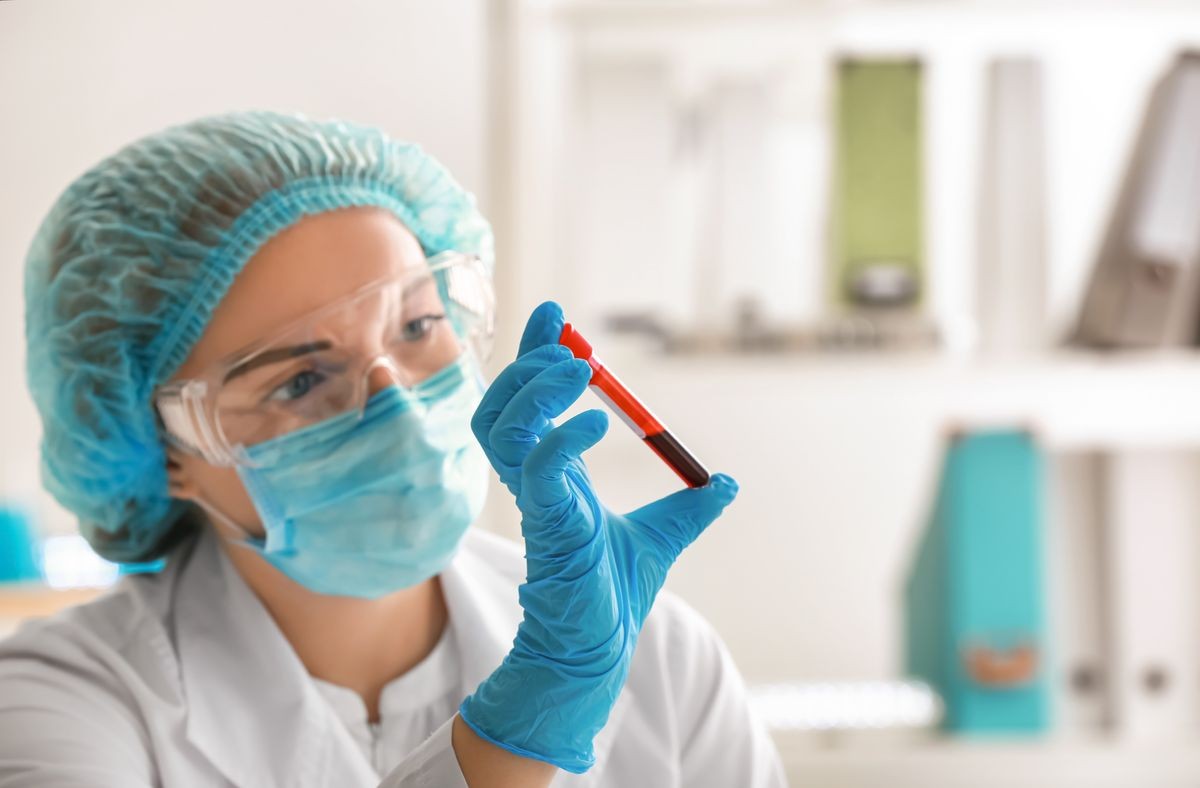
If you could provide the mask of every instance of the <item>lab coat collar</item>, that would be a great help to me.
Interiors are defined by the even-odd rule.
[[[516,586],[503,578],[503,574],[483,556],[472,549],[479,540],[479,535],[469,533],[450,566],[439,576],[449,615],[449,622],[460,648],[462,672],[460,688],[463,697],[471,693],[501,662],[511,648],[522,614],[516,595]]]
[[[359,749],[353,744],[310,679],[304,667],[264,607],[222,553],[214,535],[207,527],[196,541],[182,572],[176,605],[175,635],[187,708],[186,737],[236,786],[274,786],[375,785],[378,778]]]
[[[188,739],[237,786],[375,785],[380,778],[341,725],[264,607],[224,556],[211,529],[204,529],[183,561],[177,590],[175,638],[186,705]],[[525,567],[517,544],[472,528],[450,566],[440,575],[451,626],[460,649],[462,672],[460,688],[463,697],[473,692],[507,656],[523,614],[516,591]],[[582,785],[598,781],[623,715],[635,701],[627,685],[594,743],[598,764],[584,776],[562,774],[555,784]]]

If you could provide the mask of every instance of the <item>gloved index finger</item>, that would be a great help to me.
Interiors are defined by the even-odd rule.
[[[474,433],[486,451],[491,451],[488,436],[497,418],[511,400],[520,390],[543,370],[572,357],[568,349],[559,345],[537,347],[504,368],[484,393],[472,419],[471,426]]]
[[[573,358],[544,369],[512,396],[496,419],[490,432],[488,441],[495,456],[506,466],[520,466],[528,453],[552,424],[552,420],[568,409],[586,389],[591,375],[591,370],[587,363]]]
[[[541,346],[557,344],[563,328],[564,322],[563,311],[558,303],[551,301],[547,301],[535,308],[527,322],[518,349],[518,357],[522,356]]]

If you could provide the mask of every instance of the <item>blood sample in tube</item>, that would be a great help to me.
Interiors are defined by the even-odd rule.
[[[566,323],[560,336],[559,343],[569,348],[575,357],[587,361],[593,371],[589,386],[689,487],[702,487],[709,482],[709,473],[696,457],[663,425],[595,355],[591,345],[570,323]]]

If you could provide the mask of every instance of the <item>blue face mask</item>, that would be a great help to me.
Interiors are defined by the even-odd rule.
[[[465,359],[447,368],[411,390],[389,387],[370,397],[360,418],[353,412],[248,448],[250,466],[237,469],[259,513],[266,537],[248,542],[283,573],[313,591],[372,599],[425,580],[446,568],[465,532],[482,509],[487,487],[487,463],[470,430],[470,420],[481,396],[481,388]]]

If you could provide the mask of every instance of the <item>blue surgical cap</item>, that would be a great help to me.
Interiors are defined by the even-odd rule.
[[[434,159],[414,145],[397,142],[374,128],[264,112],[245,112],[203,119],[141,139],[105,160],[76,180],[56,202],[34,238],[25,273],[28,382],[44,426],[41,455],[43,483],[56,499],[79,518],[83,534],[100,554],[115,561],[147,560],[161,554],[188,507],[168,495],[165,449],[152,403],[153,390],[171,377],[188,355],[235,276],[266,241],[304,216],[347,207],[370,206],[388,209],[412,231],[428,255],[451,249],[480,255],[490,267],[493,258],[492,233],[473,200]]]

